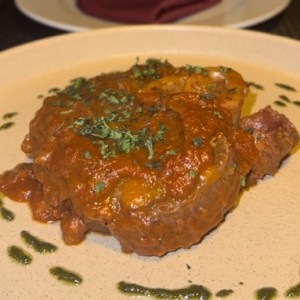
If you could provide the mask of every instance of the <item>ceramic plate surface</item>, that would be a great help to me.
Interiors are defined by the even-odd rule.
[[[179,250],[160,258],[123,254],[115,238],[92,233],[81,245],[67,247],[62,241],[58,223],[42,224],[32,220],[27,204],[20,204],[3,197],[3,207],[15,213],[15,220],[9,223],[0,217],[0,299],[6,299],[39,299],[131,299],[117,290],[117,282],[124,281],[149,287],[173,289],[186,287],[192,283],[205,286],[214,295],[222,289],[232,289],[233,293],[226,300],[255,299],[256,290],[266,287],[277,288],[278,299],[283,299],[287,289],[299,283],[300,253],[300,204],[299,200],[300,190],[299,179],[300,151],[294,151],[293,155],[286,159],[276,176],[266,178],[257,185],[241,195],[239,204],[219,227],[204,238],[202,242],[188,250]],[[104,72],[127,69],[136,62],[136,56],[142,61],[149,57],[167,59],[175,65],[191,64],[204,66],[213,65],[229,66],[241,72],[246,80],[263,85],[264,90],[251,89],[257,96],[252,112],[269,105],[288,116],[300,130],[300,107],[291,102],[281,107],[274,104],[280,95],[285,95],[292,101],[300,100],[300,72],[297,64],[300,60],[300,43],[293,40],[243,30],[193,26],[139,26],[71,33],[14,48],[0,53],[0,112],[2,125],[6,122],[2,117],[8,112],[19,112],[11,120],[16,124],[8,129],[0,131],[1,146],[0,151],[0,173],[26,160],[19,147],[28,129],[29,123],[42,102],[38,95],[46,95],[50,88],[68,85],[70,79],[81,76],[89,77]],[[19,235],[22,230],[27,230],[39,238],[56,245],[59,250],[50,254],[39,254],[25,244]],[[83,281],[79,286],[66,285],[52,276],[49,271],[52,266],[61,266],[82,275]],[[12,261],[6,252],[10,245],[19,246],[31,254],[33,259],[30,265],[22,266]],[[293,92],[278,87],[273,83],[284,83],[297,88],[298,92]]]
[[[224,0],[217,5],[198,13],[189,16],[178,21],[178,24],[221,26],[240,28],[251,26],[273,17],[285,9],[291,0],[270,0],[266,1],[254,0]],[[17,6],[24,14],[33,19],[44,24],[60,29],[70,31],[80,31],[88,29],[101,28],[123,25],[117,23],[111,22],[101,19],[91,17],[82,13],[75,5],[75,0],[55,0],[47,1],[47,6],[42,0],[15,0]]]

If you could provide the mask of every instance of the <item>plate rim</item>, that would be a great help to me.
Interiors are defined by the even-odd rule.
[[[159,38],[159,34],[168,34],[171,32],[174,34],[181,32],[204,34],[211,34],[213,39],[215,35],[232,35],[245,40],[257,40],[268,41],[268,43],[282,44],[286,47],[300,49],[300,45],[299,41],[291,38],[252,30],[210,26],[186,25],[166,24],[168,25],[134,25],[115,27],[111,27],[102,29],[98,29],[79,32],[72,32],[48,37],[29,42],[6,49],[0,53],[0,61],[2,60],[7,62],[7,57],[13,55],[17,52],[30,52],[34,48],[41,48],[59,43],[70,42],[73,40],[92,39],[101,36],[107,36],[112,34],[119,35],[137,33],[141,34],[147,32],[152,34],[152,39],[156,34]],[[223,44],[222,47],[232,47],[229,45]],[[75,48],[80,45],[74,45]],[[256,47],[261,45],[255,44]],[[244,50],[248,51],[250,50],[246,49]]]

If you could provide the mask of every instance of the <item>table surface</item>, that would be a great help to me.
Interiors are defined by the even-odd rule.
[[[60,30],[46,26],[32,20],[21,13],[16,7],[13,0],[0,0],[0,51],[29,42],[49,37],[67,33],[66,31]],[[253,30],[287,37],[300,40],[300,0],[292,0],[286,10],[275,17],[258,25],[247,28],[247,30]]]

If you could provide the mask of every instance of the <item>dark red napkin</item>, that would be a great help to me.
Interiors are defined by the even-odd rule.
[[[144,23],[167,23],[197,12],[207,8],[221,1],[222,0],[77,0],[77,5],[82,12],[92,16],[116,22],[137,23],[143,24]]]

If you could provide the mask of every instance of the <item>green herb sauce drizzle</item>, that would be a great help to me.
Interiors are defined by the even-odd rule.
[[[254,82],[247,82],[248,87],[253,87],[257,89],[258,90],[264,90],[264,87],[261,85]]]
[[[22,230],[24,231],[21,232],[21,236],[25,242],[35,250],[40,253],[51,253],[56,251],[57,250],[57,246],[47,242],[45,242],[32,235],[27,231]]]
[[[15,123],[16,122],[9,121],[7,122],[6,122],[1,125],[0,126],[0,130],[5,130],[11,128]],[[11,119],[19,113],[16,112],[11,112],[4,114],[2,117],[3,120],[7,120]]]
[[[289,103],[292,101],[289,99],[290,98],[285,95],[279,95],[279,99]]]
[[[215,294],[216,296],[217,297],[222,298],[226,297],[230,295],[234,292],[232,289],[223,289],[219,291]]]
[[[281,83],[275,83],[276,86],[283,89],[290,91],[292,91],[296,92],[296,89],[293,87],[287,84]]]
[[[277,106],[281,106],[283,107],[288,105],[286,104],[293,104],[299,106],[300,106],[300,101],[297,100],[293,101],[288,97],[285,95],[279,95],[278,97],[279,99],[275,101],[274,100],[274,104],[279,105]]]
[[[73,272],[61,267],[55,266],[57,267],[53,267],[50,269],[50,273],[59,280],[64,282],[65,283],[74,285],[78,285],[82,283],[83,280],[81,276]]]
[[[285,296],[291,298],[295,297],[299,297],[300,295],[300,281],[299,283],[294,286],[293,286],[286,291]]]
[[[0,208],[1,214],[1,216],[4,220],[9,221],[9,222],[14,220],[15,219],[15,215],[9,210],[3,207]]]
[[[172,299],[181,300],[196,299],[205,300],[210,299],[212,295],[210,291],[205,287],[201,285],[191,285],[188,287],[180,289],[174,289],[152,288],[146,287],[139,285],[126,282],[122,281],[118,283],[118,288],[122,293],[134,295],[147,296],[151,296],[155,297],[159,299]]]
[[[286,105],[286,103],[279,100],[276,100],[275,102],[274,100],[274,104],[278,106],[285,107]]]
[[[23,265],[27,265],[31,263],[32,261],[32,256],[24,250],[22,248],[15,246],[11,246],[9,247],[8,248],[8,254],[12,259],[18,263]]]
[[[1,125],[0,126],[0,130],[6,130],[12,127],[15,123],[16,122],[10,122],[12,121],[8,122],[7,122]]]
[[[12,118],[18,114],[17,112],[11,112],[4,114],[3,117],[4,120],[7,120]]]
[[[14,213],[4,207],[3,208],[3,203],[1,193],[0,195],[0,213],[2,218],[7,221],[12,221],[16,218],[15,217]]]
[[[276,288],[272,287],[263,287],[265,288],[258,289],[255,294],[256,294],[256,299],[259,300],[270,300],[274,299],[277,295],[277,291]]]

